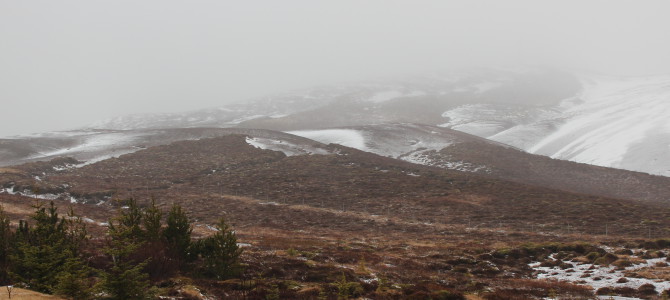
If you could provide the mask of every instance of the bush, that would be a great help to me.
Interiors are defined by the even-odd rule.
[[[670,246],[670,239],[659,239],[655,241],[656,247],[660,248],[658,249],[669,248]]]
[[[593,262],[594,261],[601,256],[600,255],[598,252],[591,252],[586,255],[586,258]]]
[[[614,293],[618,295],[628,297],[632,297],[636,295],[637,291],[636,289],[629,287],[618,287],[614,288]]]
[[[342,277],[340,281],[335,282],[333,285],[337,289],[338,295],[338,299],[348,299],[352,297],[356,297],[362,295],[364,291],[360,283],[356,282],[351,282],[347,281],[346,276],[342,272]]]
[[[430,298],[436,300],[464,300],[466,299],[463,294],[457,292],[445,290],[440,290],[440,291],[433,292]]]
[[[615,251],[615,254],[622,255],[633,255],[633,251],[629,249],[623,249]]]
[[[562,262],[557,266],[564,270],[567,269],[574,268],[574,265],[570,263],[566,263]]]
[[[633,263],[627,259],[620,259],[611,264],[620,269],[624,269],[625,268],[633,265]]]
[[[603,288],[599,288],[596,292],[597,295],[612,295],[613,293],[613,292],[612,288],[608,287],[601,287]]]
[[[608,266],[609,264],[609,262],[603,257],[599,257],[601,258],[597,258],[594,262],[593,260],[593,264],[603,266]]]
[[[487,300],[518,300],[533,299],[532,297],[524,295],[523,291],[516,289],[506,289],[502,290],[496,290],[496,291],[484,294],[483,298]]]
[[[609,253],[606,254],[596,259],[593,263],[594,264],[595,264],[603,266],[607,266],[618,260],[618,257],[616,255]]]
[[[654,285],[652,284],[644,284],[640,286],[637,291],[642,295],[656,295],[657,293],[657,292]]]

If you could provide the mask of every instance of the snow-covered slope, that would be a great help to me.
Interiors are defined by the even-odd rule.
[[[656,174],[670,176],[670,77],[632,78],[633,79],[602,78],[589,78],[584,80],[585,90],[579,97],[582,101],[565,101],[562,114],[566,120],[563,124],[532,147],[528,151],[557,158],[610,167],[645,171]]]
[[[442,115],[449,120],[441,126],[459,130],[518,147],[529,152],[567,160],[609,167],[639,171],[660,175],[670,176],[670,76],[630,78],[595,76],[581,76],[582,89],[579,93],[562,101],[558,105],[544,106],[515,107],[490,104],[474,104],[462,105],[446,111]]]
[[[234,134],[248,135],[247,142],[259,148],[281,151],[288,155],[329,154],[330,152],[317,142],[296,136],[274,131],[237,128],[186,128],[182,129],[159,129],[113,130],[77,131],[56,132],[6,139],[0,139],[0,156],[0,166],[7,166],[36,161],[45,161],[60,157],[71,157],[84,162],[80,165],[90,164],[110,158],[138,151],[149,147],[187,140],[196,140]]]
[[[316,130],[290,131],[289,133],[318,141],[325,144],[335,143],[384,156],[403,160],[414,163],[469,172],[486,172],[487,167],[483,165],[476,165],[459,160],[435,155],[436,152],[451,145],[467,141],[477,140],[486,141],[475,137],[454,131],[433,126],[417,124],[380,124],[332,129]],[[497,146],[506,147],[494,142],[488,142]]]
[[[349,147],[358,149],[364,151],[370,151],[366,145],[366,138],[363,136],[364,132],[356,129],[325,129],[323,130],[312,130],[292,131],[288,133],[318,141],[327,144],[338,144]]]

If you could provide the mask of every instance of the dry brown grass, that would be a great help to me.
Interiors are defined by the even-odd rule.
[[[661,281],[666,281],[670,280],[670,267],[651,267],[647,268],[643,268],[632,272],[626,272],[626,277],[637,277]]]
[[[464,297],[468,300],[485,300],[485,299],[477,295],[471,294],[464,295],[466,296]]]
[[[11,168],[0,168],[0,174],[16,174],[20,175],[25,173],[24,172],[20,170]]]
[[[0,202],[0,205],[6,213],[11,214],[24,215],[28,215],[34,212],[34,209],[31,209],[29,206],[25,205],[16,205],[18,204]]]
[[[44,294],[37,292],[15,287],[16,288],[12,288],[11,297],[12,300],[38,300],[47,299],[51,300],[66,299],[57,296]],[[2,286],[0,289],[0,299],[10,299],[7,290],[7,286]]]

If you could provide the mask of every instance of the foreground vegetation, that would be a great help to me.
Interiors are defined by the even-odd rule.
[[[570,242],[575,236],[551,237],[536,233],[494,232],[487,229],[453,227],[448,235],[417,235],[413,232],[387,232],[382,235],[344,235],[323,228],[318,238],[312,231],[259,228],[233,232],[227,223],[220,223],[216,231],[192,223],[181,206],[173,205],[164,213],[153,201],[140,205],[130,199],[119,208],[109,224],[102,227],[84,221],[71,211],[60,217],[54,203],[36,203],[28,220],[11,226],[6,213],[1,213],[4,236],[3,282],[43,292],[57,294],[70,299],[151,299],[160,296],[176,299],[347,299],[355,298],[392,299],[531,299],[551,297],[562,299],[592,299],[596,290],[581,284],[540,279],[532,264],[569,271],[578,264],[592,264],[596,267],[619,266],[636,262],[632,255],[659,259],[668,253],[669,240],[604,239],[602,244],[591,242]],[[663,299],[664,290],[647,286],[636,288],[609,287],[597,289],[598,294],[635,296],[647,299]],[[649,278],[651,283],[666,267],[654,266],[630,274],[631,278]],[[2,198],[6,200],[28,201],[20,197]],[[6,205],[15,209],[15,202],[7,201]],[[103,235],[90,233],[102,229]]]
[[[40,292],[59,295],[72,299],[150,299],[160,292],[152,283],[181,274],[198,277],[224,279],[235,277],[241,273],[239,258],[241,253],[235,234],[222,218],[216,226],[216,232],[210,237],[192,240],[192,226],[188,217],[179,205],[173,205],[167,215],[165,224],[163,224],[163,212],[152,202],[147,208],[140,208],[134,199],[129,199],[116,217],[110,220],[106,237],[92,242],[87,232],[86,223],[71,210],[66,216],[59,216],[53,201],[47,205],[36,203],[30,221],[20,220],[17,228],[13,229],[6,214],[0,209],[0,279],[3,284],[12,284]]]

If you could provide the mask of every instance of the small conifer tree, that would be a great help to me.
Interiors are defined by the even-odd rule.
[[[161,221],[163,214],[163,212],[156,206],[155,199],[152,198],[150,206],[143,212],[143,222],[145,230],[145,237],[148,242],[154,242],[160,240],[162,232]]]
[[[76,215],[72,207],[70,207],[68,213],[68,218],[65,220],[67,241],[74,255],[79,255],[81,250],[89,239],[88,232],[85,224],[81,216]]]
[[[132,244],[121,245],[117,244],[117,248],[111,248],[106,251],[113,259],[113,265],[107,272],[103,273],[101,285],[102,289],[109,294],[110,298],[115,300],[136,299],[151,299],[149,287],[149,275],[145,273],[142,269],[146,266],[147,262],[135,263],[127,256],[136,249],[137,244]]]
[[[149,276],[143,269],[148,264],[148,260],[137,261],[133,256],[138,249],[144,244],[145,231],[142,228],[143,210],[136,204],[138,203],[132,198],[128,200],[128,208],[124,211],[120,211],[119,216],[109,222],[109,228],[108,233],[110,238],[109,245],[103,251],[112,258],[112,267],[103,273],[102,280],[100,285],[103,290],[108,293],[111,299],[150,299]]]
[[[55,294],[62,296],[69,299],[78,300],[83,300],[92,299],[93,295],[93,290],[90,279],[93,271],[79,259],[69,258],[66,262],[61,273],[57,277],[57,282],[54,290]]]
[[[171,252],[172,257],[176,259],[180,263],[189,258],[189,253],[191,246],[191,239],[192,227],[189,218],[183,210],[182,207],[177,204],[173,204],[167,218],[167,225],[163,233],[163,235]]]
[[[219,279],[223,279],[235,277],[241,272],[240,257],[242,250],[237,244],[236,234],[225,221],[222,217],[216,226],[218,230],[214,235],[201,240],[200,251],[204,261],[204,265],[206,273]]]
[[[126,201],[127,206],[125,210],[120,210],[119,215],[115,220],[116,224],[112,221],[109,222],[110,232],[114,232],[117,236],[117,238],[129,238],[138,241],[142,240],[144,233],[142,226],[143,213],[141,208],[138,206],[137,201],[133,198],[131,198]]]
[[[11,248],[10,248],[13,238],[13,236],[10,225],[10,221],[3,208],[0,204],[0,284],[8,284],[9,280],[7,270],[9,263],[9,256]]]

